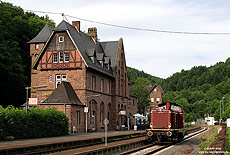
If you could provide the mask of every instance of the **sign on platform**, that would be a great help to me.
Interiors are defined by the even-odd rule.
[[[119,115],[126,115],[126,111],[121,111],[120,110]]]
[[[37,98],[29,98],[29,105],[37,105]]]
[[[106,117],[104,121],[103,120],[104,125],[108,125],[109,123],[109,121]]]

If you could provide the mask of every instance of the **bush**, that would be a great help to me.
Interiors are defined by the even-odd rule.
[[[14,136],[15,139],[28,138],[34,138],[45,137],[56,136],[67,135],[68,133],[68,119],[63,112],[57,111],[57,110],[53,108],[51,109],[47,109],[43,110],[39,108],[32,108],[28,113],[24,110],[19,109],[12,106],[6,107],[8,108],[2,108],[0,105],[0,139],[2,139],[7,136]]]

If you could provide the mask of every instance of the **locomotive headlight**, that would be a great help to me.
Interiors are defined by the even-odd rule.
[[[150,124],[150,128],[153,128],[153,124],[151,122]]]
[[[169,123],[168,126],[168,128],[171,128],[171,123]]]

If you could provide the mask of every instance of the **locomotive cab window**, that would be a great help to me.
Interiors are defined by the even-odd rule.
[[[159,107],[159,109],[166,109],[166,105],[164,106]]]
[[[180,111],[180,107],[179,106],[171,105],[171,110],[176,111]]]

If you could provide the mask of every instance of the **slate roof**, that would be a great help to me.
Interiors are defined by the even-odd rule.
[[[66,104],[77,105],[84,106],[84,104],[82,104],[75,92],[72,86],[69,82],[62,81],[62,82],[53,92],[46,100],[39,104]]]
[[[106,56],[110,56],[111,60],[111,66],[114,71],[115,65],[115,64],[118,48],[118,43],[120,42],[116,41],[111,41],[109,42],[101,42],[101,44]]]
[[[50,27],[47,23],[43,28],[38,34],[37,36],[27,43],[45,43],[48,39],[52,32],[52,27]]]
[[[54,30],[54,32],[61,32],[68,31],[75,44],[79,50],[79,51],[86,63],[87,67],[96,70],[114,78],[112,70],[109,70],[105,67],[103,67],[96,61],[93,63],[89,56],[91,56],[95,54],[99,60],[103,54],[103,57],[110,57],[111,59],[111,66],[113,70],[115,67],[115,63],[116,57],[118,50],[118,41],[114,42],[97,42],[95,43],[92,38],[83,32],[78,32],[74,26],[63,20]],[[40,59],[41,56],[42,58],[42,53],[41,53],[35,63],[33,67],[34,68],[37,66]],[[102,54],[97,54],[99,53],[104,53]]]

